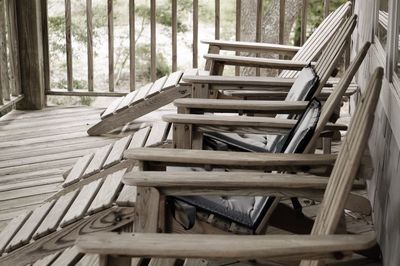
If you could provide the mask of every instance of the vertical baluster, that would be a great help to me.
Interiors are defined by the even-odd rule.
[[[172,0],[172,70],[173,72],[177,71],[177,0]]]
[[[135,65],[136,67],[135,60],[136,49],[135,44],[135,0],[129,0],[129,24],[130,44],[130,91],[134,91],[135,90],[136,82],[136,74]]]
[[[240,41],[241,37],[241,0],[236,0],[236,41]],[[241,67],[237,66],[235,68],[235,75],[238,76],[240,75],[240,68]],[[236,55],[240,55],[240,52],[236,52]]]
[[[197,68],[198,66],[198,0],[193,0],[193,42],[192,46],[193,50],[193,68]]]
[[[220,39],[220,0],[215,0],[215,39]]]
[[[86,6],[87,26],[87,49],[88,69],[88,91],[92,91],[94,90],[93,71],[94,73],[93,66],[93,23],[92,0],[86,0]]]
[[[48,25],[48,1],[46,0],[41,0],[42,24],[42,35],[43,49],[44,71],[44,79],[45,91],[49,91],[50,89],[50,69],[49,54]],[[14,78],[15,80],[14,74],[12,74],[12,79],[10,76],[11,84],[15,84]],[[10,30],[9,29],[8,33],[10,37]],[[7,2],[9,1],[11,0],[7,0]],[[11,51],[11,49],[8,50]],[[11,69],[12,71],[12,66]]]
[[[256,24],[256,42],[261,42],[262,21],[263,7],[263,2],[262,0],[258,0],[257,3],[257,7]],[[258,68],[256,68],[256,75],[259,76],[260,76],[260,69]],[[258,54],[255,56],[259,57],[260,55]]]
[[[17,96],[21,94],[20,75],[19,66],[18,61],[19,63],[18,44],[17,38],[16,21],[16,3],[12,0],[7,1],[7,13],[9,41],[10,49],[9,47],[10,59],[10,64],[11,70],[10,72],[13,78],[15,90],[12,92],[13,96]]]
[[[279,44],[283,44],[284,43],[284,39],[285,23],[285,7],[286,1],[284,0],[280,0],[279,20]]]
[[[301,15],[301,29],[300,44],[302,45],[304,44],[306,40],[307,22],[307,0],[303,0],[302,4]]]
[[[108,0],[108,9],[107,7],[108,13],[108,43],[109,63],[109,90],[110,92],[114,92],[114,31],[113,4],[113,0]]]
[[[154,81],[157,79],[156,73],[157,69],[156,52],[156,2],[155,0],[151,0],[151,5],[150,9],[151,17],[150,16],[151,24],[151,80]]]
[[[67,85],[68,91],[73,91],[73,68],[72,63],[73,65],[72,58],[72,52],[71,31],[71,22],[72,24],[71,17],[71,0],[65,0],[65,14],[66,34],[66,45],[67,65]]]
[[[330,5],[330,0],[324,0],[324,17],[327,17],[329,13]]]
[[[7,48],[6,24],[5,4],[5,0],[0,0],[0,55],[0,65],[1,77],[1,81],[3,92],[3,99],[9,101],[10,99],[10,90],[8,72]]]

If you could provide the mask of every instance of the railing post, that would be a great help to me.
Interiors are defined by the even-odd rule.
[[[301,17],[301,32],[300,45],[302,45],[304,44],[306,40],[307,24],[307,0],[303,0],[302,2]]]
[[[48,91],[51,89],[50,86],[50,70],[49,43],[48,36],[49,38],[48,29],[48,0],[41,0],[41,7],[42,29],[43,50],[44,70],[44,78],[45,90]]]
[[[16,0],[19,48],[21,77],[21,85],[24,96],[24,100],[18,103],[17,108],[22,109],[40,109],[44,108],[46,104],[45,89],[44,66],[43,45],[43,41],[41,0]]]

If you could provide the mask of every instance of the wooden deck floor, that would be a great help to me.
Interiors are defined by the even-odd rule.
[[[0,231],[8,221],[24,210],[33,208],[59,189],[62,178],[62,173],[72,165],[76,159],[94,149],[105,145],[115,139],[115,137],[89,137],[85,131],[93,124],[99,120],[99,114],[102,109],[87,107],[50,107],[40,111],[14,111],[0,118]]]

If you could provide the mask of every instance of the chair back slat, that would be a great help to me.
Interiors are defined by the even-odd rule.
[[[320,210],[317,216],[312,232],[313,235],[321,235],[334,234],[336,229],[348,195],[351,189],[354,177],[358,169],[363,152],[366,146],[373,122],[375,109],[378,101],[382,82],[383,72],[383,68],[378,68],[371,77],[367,90],[362,98],[350,124],[348,132],[343,142],[335,164],[333,169],[322,201]]]
[[[329,14],[304,44],[300,50],[296,54],[293,58],[294,61],[314,61],[320,54],[325,45],[326,45],[338,28],[341,20],[347,16],[351,10],[351,2],[349,1],[342,5],[333,12]],[[281,72],[280,77],[285,78],[293,78],[297,76],[297,71],[286,70]]]
[[[319,97],[318,96],[336,67],[338,62],[342,56],[344,52],[352,33],[355,28],[357,21],[357,17],[358,16],[354,15],[343,22],[326,48],[320,57],[315,68],[316,73],[320,78],[320,84],[314,94],[315,97]]]
[[[329,97],[328,98],[322,108],[320,117],[313,136],[307,146],[304,152],[307,153],[314,153],[316,144],[319,137],[332,115],[335,109],[339,104],[345,92],[349,86],[356,72],[357,72],[367,53],[371,44],[371,43],[367,41],[352,62]]]
[[[324,196],[311,233],[313,235],[330,235],[335,233],[338,224],[343,212],[346,201],[351,189],[353,181],[359,166],[363,152],[366,146],[373,122],[375,109],[378,101],[382,83],[383,72],[383,68],[377,68],[371,78],[367,89],[359,104],[350,124],[350,128],[343,142],[338,156],[327,185]],[[301,261],[300,266],[317,266],[321,265],[319,261],[315,260]]]

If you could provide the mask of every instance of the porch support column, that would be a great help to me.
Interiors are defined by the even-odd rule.
[[[45,89],[44,66],[43,38],[42,21],[42,15],[41,6],[44,1],[38,0],[16,0],[18,37],[19,45],[21,84],[22,91],[24,98],[17,106],[18,109],[33,110],[38,110],[44,108],[46,104]]]

